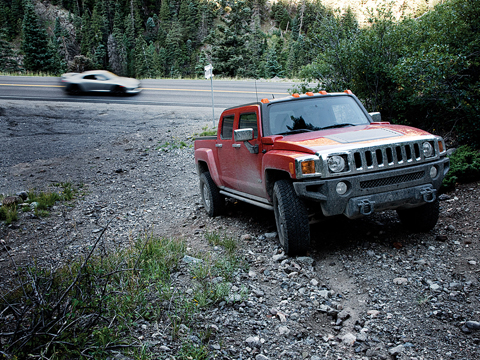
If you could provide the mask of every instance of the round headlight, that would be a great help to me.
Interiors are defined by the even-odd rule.
[[[425,142],[422,144],[423,150],[423,152],[425,157],[429,157],[433,156],[434,152],[433,146],[429,142]]]
[[[334,155],[330,157],[329,157],[327,161],[328,166],[331,172],[337,173],[343,171],[345,167],[345,161],[342,156]]]
[[[340,195],[342,195],[346,193],[348,189],[348,188],[347,184],[343,182],[338,182],[336,186],[336,192]]]
[[[432,179],[436,177],[438,172],[436,167],[434,166],[433,165],[430,169],[430,176]]]

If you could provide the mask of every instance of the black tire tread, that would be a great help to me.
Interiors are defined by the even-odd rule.
[[[410,230],[414,232],[427,232],[433,229],[438,221],[439,215],[439,202],[438,197],[436,200],[430,203],[427,203],[419,207],[409,209],[397,210],[397,213],[403,225]]]
[[[283,242],[284,251],[289,255],[297,255],[304,254],[308,249],[310,245],[310,229],[307,209],[304,203],[297,195],[290,181],[286,180],[278,180],[274,186],[274,206],[278,201],[278,206],[281,207],[284,214],[285,222],[285,228]],[[280,237],[282,236],[281,230],[277,229]],[[278,226],[278,219],[277,221],[277,228]]]
[[[218,188],[211,177],[210,173],[208,172],[203,172],[200,176],[200,190],[202,199],[205,209],[210,217],[214,217],[220,215],[224,212],[225,202],[225,197],[220,193]],[[210,193],[211,205],[210,209],[208,209],[205,203],[204,195],[203,193],[202,184],[206,184],[205,185]]]

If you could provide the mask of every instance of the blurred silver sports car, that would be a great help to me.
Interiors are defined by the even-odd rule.
[[[61,76],[61,81],[65,86],[65,91],[69,94],[79,94],[83,92],[107,92],[120,95],[123,94],[135,94],[141,92],[140,81],[132,78],[120,77],[108,71],[102,70],[94,70],[81,73],[66,73]]]

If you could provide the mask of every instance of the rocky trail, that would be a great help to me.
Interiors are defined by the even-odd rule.
[[[34,160],[0,168],[1,191],[6,195],[33,189],[46,190],[57,184],[69,182],[79,188],[75,201],[55,206],[48,217],[37,217],[31,212],[19,212],[19,220],[10,225],[0,225],[0,291],[7,289],[14,274],[12,257],[19,266],[35,258],[38,264],[57,266],[83,254],[107,226],[103,246],[110,249],[126,247],[144,233],[185,239],[190,248],[214,253],[219,250],[205,240],[205,232],[218,232],[238,239],[239,251],[249,266],[238,271],[232,284],[231,294],[242,293],[238,301],[223,301],[198,315],[196,328],[210,329],[212,333],[209,344],[214,357],[220,359],[476,359],[480,358],[480,247],[479,240],[480,184],[475,183],[459,186],[455,191],[442,195],[440,221],[430,233],[413,234],[403,229],[394,212],[386,212],[358,220],[334,218],[312,225],[312,247],[307,256],[295,258],[284,256],[278,243],[273,213],[242,203],[228,202],[226,216],[209,218],[201,206],[190,136],[201,131],[208,121],[176,121],[173,113],[165,117],[166,124],[162,131],[141,128],[107,139],[93,147],[46,160]],[[139,323],[134,335],[162,359],[171,354],[177,345],[161,322]],[[182,280],[189,266],[186,262],[175,275],[175,286],[188,294],[190,284]],[[195,329],[186,328],[183,333],[196,342]],[[2,117],[10,116],[7,108]]]

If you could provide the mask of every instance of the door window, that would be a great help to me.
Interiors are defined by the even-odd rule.
[[[224,117],[222,122],[221,139],[232,139],[233,128],[234,122],[234,115],[229,115]]]
[[[239,125],[239,129],[253,128],[254,132],[254,139],[256,139],[258,135],[258,132],[257,117],[256,113],[248,113],[244,114],[240,115]]]

